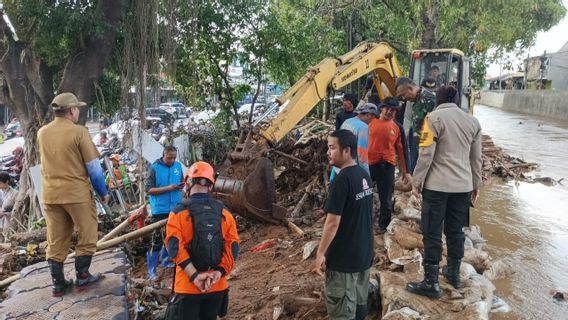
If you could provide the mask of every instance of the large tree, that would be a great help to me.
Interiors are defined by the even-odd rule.
[[[274,39],[276,43],[272,48],[268,61],[268,70],[273,79],[279,83],[291,83],[300,77],[309,65],[316,63],[325,57],[343,53],[351,49],[361,40],[388,41],[398,53],[398,57],[403,66],[408,64],[411,51],[420,48],[441,48],[446,47],[457,48],[476,59],[475,64],[478,76],[484,76],[486,62],[490,61],[495,52],[523,50],[534,44],[538,32],[547,30],[559,22],[566,12],[561,0],[539,0],[519,1],[514,3],[487,0],[473,1],[426,0],[412,1],[388,0],[353,0],[335,1],[281,0],[272,4],[277,14],[276,27],[279,31]]]
[[[115,45],[117,33],[127,14],[130,4],[130,0],[67,1],[9,0],[4,2],[3,14],[10,18],[13,28],[7,23],[7,19],[0,19],[0,31],[2,38],[0,45],[0,66],[4,76],[3,89],[5,103],[20,121],[24,132],[26,161],[20,183],[20,192],[13,213],[13,226],[15,230],[21,230],[29,226],[36,210],[34,191],[32,187],[28,169],[38,163],[37,134],[38,129],[52,118],[48,106],[56,92],[73,92],[79,99],[88,103],[92,101],[96,87]],[[82,111],[81,120],[83,124],[86,119],[86,113]]]

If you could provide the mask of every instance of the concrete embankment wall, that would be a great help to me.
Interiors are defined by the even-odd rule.
[[[537,91],[505,90],[503,91],[481,91],[481,99],[477,103],[493,107],[501,108],[505,110],[559,119],[568,120],[568,91]]]

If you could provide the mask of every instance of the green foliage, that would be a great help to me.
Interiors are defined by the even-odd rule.
[[[324,57],[336,55],[348,50],[362,40],[387,41],[398,53],[398,58],[404,68],[408,66],[411,51],[422,47],[428,37],[427,28],[433,26],[433,48],[458,48],[474,58],[476,80],[482,81],[485,71],[485,64],[498,54],[507,51],[522,51],[534,44],[537,32],[547,30],[559,22],[566,12],[561,0],[534,0],[513,2],[484,0],[476,1],[425,0],[415,1],[384,0],[380,1],[355,0],[350,2],[327,0],[317,1],[283,0],[274,4],[278,19],[275,28],[284,40],[278,43],[283,46],[274,48],[268,58],[269,73],[278,83],[291,82],[299,78],[307,66],[315,64]]]
[[[270,79],[279,84],[286,86],[291,85],[306,73],[308,67],[317,63],[326,57],[339,55],[347,51],[343,41],[344,35],[343,31],[334,27],[332,18],[328,15],[318,15],[318,8],[313,1],[304,1],[284,0],[275,3],[266,16],[266,24],[261,31],[266,40],[264,44],[266,59],[266,68]]]
[[[95,98],[92,104],[98,110],[103,113],[112,115],[121,109],[120,101],[121,99],[121,89],[120,78],[118,74],[116,74],[114,70],[110,69],[105,69],[95,91]]]
[[[195,5],[185,1],[181,2],[178,8],[179,12],[180,31],[177,49],[177,75],[176,80],[177,84],[183,87],[190,100],[198,100],[204,97],[215,95],[220,98],[229,100],[230,104],[234,103],[232,84],[229,81],[227,74],[229,64],[236,60],[238,56],[240,40],[253,22],[253,15],[263,3],[253,0],[241,1],[217,0],[200,2]]]
[[[250,85],[246,84],[240,84],[235,86],[233,94],[234,96],[235,101],[239,101],[243,99],[246,95],[251,93],[252,89],[252,88]]]
[[[10,17],[19,39],[39,54],[49,67],[61,68],[71,53],[88,37],[102,35],[108,27],[95,13],[96,1],[49,1],[27,0],[3,0],[5,11]]]

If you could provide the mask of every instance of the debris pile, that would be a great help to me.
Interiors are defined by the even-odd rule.
[[[324,221],[322,208],[327,195],[329,171],[326,136],[333,127],[327,123],[315,120],[296,129],[278,146],[277,151],[268,154],[274,165],[278,204],[287,209],[288,219],[303,229],[304,237],[299,237],[284,226],[261,224],[242,217],[237,217],[241,242],[241,253],[230,278],[231,287],[228,319],[327,319],[323,279],[310,271]],[[411,294],[403,288],[407,282],[421,280],[423,247],[420,229],[420,202],[398,182],[395,195],[393,219],[386,234],[375,236],[375,258],[372,270],[369,310],[374,317],[380,314],[386,319],[419,319],[427,315],[447,315],[444,319],[486,319],[493,306],[506,311],[504,302],[493,295],[494,288],[490,281],[511,275],[513,269],[509,261],[493,261],[483,249],[485,243],[477,226],[469,226],[465,243],[466,251],[461,270],[464,288],[456,290],[440,275],[440,281],[444,294],[441,300],[437,301]],[[172,269],[161,269],[161,282],[146,282],[144,251],[138,239],[125,245],[131,266],[128,294],[131,315],[139,319],[154,319],[164,312],[171,289]],[[485,177],[496,176],[508,179],[522,177],[522,173],[532,169],[536,166],[509,156],[495,146],[489,137],[483,136],[483,165]],[[11,249],[26,246],[29,241],[22,239]],[[375,211],[378,215],[378,197],[375,197]],[[114,220],[115,225],[119,224],[123,218]],[[37,242],[41,251],[43,240]],[[4,247],[0,247],[0,254],[4,253]]]
[[[499,147],[497,147],[489,136],[483,134],[482,139],[482,151],[483,167],[484,177],[493,176],[500,177],[504,179],[513,179],[522,180],[526,179],[524,173],[532,171],[538,167],[538,164],[534,163],[528,163],[521,159],[508,155]]]

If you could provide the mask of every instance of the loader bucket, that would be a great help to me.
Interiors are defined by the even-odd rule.
[[[237,213],[259,220],[271,223],[281,223],[286,217],[286,209],[275,204],[276,194],[272,162],[266,158],[260,158],[256,163],[253,171],[243,180],[231,177],[221,176],[217,177],[213,192],[218,199]]]

